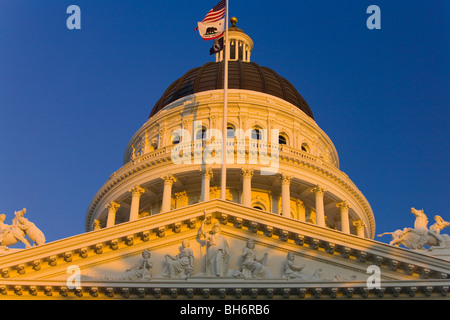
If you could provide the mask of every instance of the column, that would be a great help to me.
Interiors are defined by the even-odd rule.
[[[305,207],[304,203],[300,200],[297,199],[297,206],[298,216],[298,220],[304,222],[306,221],[305,212]]]
[[[325,223],[324,202],[324,193],[326,190],[318,186],[317,186],[310,191],[315,194],[316,214],[316,223],[318,226],[325,227]]]
[[[365,237],[365,232],[364,234],[365,228],[365,224],[361,221],[363,220],[356,220],[358,221],[354,221],[353,224],[356,227],[357,231],[357,236],[363,238]]]
[[[241,172],[241,173],[243,181],[242,190],[242,204],[246,206],[251,207],[251,180],[253,176],[254,172],[253,169],[243,168],[242,167]]]
[[[281,180],[282,189],[281,192],[282,201],[281,206],[282,204],[281,212],[283,217],[287,217],[289,218],[291,217],[290,208],[290,185],[292,178],[291,176],[288,176],[282,173]]]
[[[271,212],[275,214],[279,214],[279,207],[280,195],[279,191],[274,191],[270,194],[272,195],[271,201],[272,199],[272,205]]]
[[[141,196],[145,191],[142,187],[138,186],[136,186],[128,191],[132,193],[131,207],[130,212],[129,221],[134,221],[138,219],[139,217],[139,210],[140,198]]]
[[[349,205],[345,202],[347,201],[343,201],[341,202],[336,204],[336,207],[340,208],[341,220],[341,231],[347,234],[350,234],[349,214]]]
[[[209,169],[201,170],[202,179],[201,194],[201,202],[208,201],[210,197],[210,181],[213,176],[213,171],[211,168],[207,168]]]
[[[104,207],[108,209],[107,223],[106,227],[110,227],[115,225],[115,221],[116,213],[120,206],[121,205],[113,201],[112,201]]]
[[[164,180],[164,185],[162,201],[161,212],[165,212],[170,210],[171,208],[172,187],[174,182],[176,182],[176,178],[171,174],[168,174],[170,175],[160,177]]]

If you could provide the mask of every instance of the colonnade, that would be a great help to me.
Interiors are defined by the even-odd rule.
[[[292,176],[281,174],[279,178],[281,182],[281,216],[291,218],[290,193],[290,188]],[[325,220],[324,199],[325,189],[319,186],[315,186],[310,190],[315,196],[316,225],[322,227],[326,227]],[[253,169],[245,168],[241,168],[242,186],[242,205],[250,207],[252,205],[251,188],[252,179],[254,174]],[[170,211],[171,207],[172,191],[173,184],[178,180],[171,174],[169,174],[161,177],[164,186],[163,188],[161,212]],[[139,206],[141,194],[145,193],[145,189],[140,186],[135,186],[129,190],[132,199],[131,202],[129,221],[133,221],[139,219]],[[210,192],[210,182],[213,175],[213,170],[209,168],[200,170],[202,184],[201,189],[201,202],[208,201]],[[341,201],[335,205],[340,209],[341,229],[342,233],[350,234],[349,206],[346,201]],[[105,206],[108,212],[106,227],[114,226],[116,213],[120,206],[117,202],[112,201]],[[360,219],[352,222],[356,228],[358,237],[365,237],[364,230],[365,225]],[[300,220],[304,219],[304,215]]]

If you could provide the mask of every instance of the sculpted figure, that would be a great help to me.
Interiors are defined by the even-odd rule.
[[[11,226],[4,223],[4,221],[6,217],[6,215],[2,214],[0,216],[0,244],[2,244],[5,237],[11,230]]]
[[[230,255],[229,248],[226,238],[221,234],[220,225],[216,222],[213,226],[210,232],[205,232],[205,220],[203,220],[201,228],[201,232],[203,236],[208,242],[206,257],[206,276],[226,276],[227,274]]]
[[[242,257],[243,257],[242,271],[245,277],[249,276],[253,278],[273,278],[273,277],[270,271],[266,266],[268,255],[266,252],[262,258],[258,260],[254,251],[255,245],[255,241],[250,238],[247,242],[246,247],[244,248]]]
[[[95,219],[93,225],[93,229],[94,231],[97,230],[101,229],[101,224],[99,220],[97,219]]]
[[[193,269],[193,264],[194,258],[192,249],[190,247],[190,243],[187,239],[182,241],[182,248],[179,254],[175,256],[168,254],[165,257],[167,265],[158,277],[181,278],[185,278],[192,275]]]
[[[436,222],[428,229],[427,225],[429,220],[422,210],[418,210],[411,207],[411,211],[416,217],[414,228],[405,228],[402,230],[399,229],[393,232],[388,232],[378,235],[380,237],[389,233],[392,237],[392,241],[389,243],[396,246],[403,245],[410,249],[423,249],[423,245],[430,246],[430,249],[439,248],[446,248],[450,247],[450,236],[446,234],[442,235],[439,232],[444,228],[450,226],[450,222],[446,222],[441,217],[437,215],[434,217]]]
[[[36,227],[34,223],[27,221],[29,220],[23,217],[26,212],[25,207],[23,210],[15,212],[15,217],[13,220],[12,225],[8,225],[4,223],[6,216],[4,215],[0,215],[0,246],[10,246],[15,244],[20,241],[25,244],[26,248],[30,248],[31,246],[30,242],[25,238],[26,234],[30,240],[34,242],[33,246],[45,244],[45,237],[43,233]]]
[[[142,259],[140,259],[138,263],[133,267],[127,270],[126,271],[124,278],[126,280],[150,280],[152,276],[150,271],[152,267],[153,266],[151,261],[150,260],[151,254],[149,250],[146,250],[142,252]]]
[[[441,217],[437,215],[433,218],[435,218],[436,223],[431,226],[430,227],[428,231],[428,236],[432,237],[432,238],[436,239],[437,243],[437,247],[444,247],[448,246],[449,242],[447,241],[448,235],[441,235],[440,232],[443,229],[450,226],[450,222],[444,221],[442,217]]]
[[[295,256],[292,252],[288,252],[287,256],[284,269],[283,278],[285,278],[291,280],[315,281],[316,281],[320,280],[317,275],[322,271],[321,269],[317,269],[313,275],[301,273],[302,270],[304,269],[305,265],[297,266],[294,265],[294,260]]]

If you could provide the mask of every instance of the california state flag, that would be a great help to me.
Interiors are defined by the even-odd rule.
[[[198,28],[200,36],[205,40],[210,40],[218,38],[222,36],[224,32],[225,28],[225,19],[223,19],[213,22],[203,23],[205,22],[198,22]]]

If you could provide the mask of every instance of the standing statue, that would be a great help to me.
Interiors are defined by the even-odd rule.
[[[163,270],[157,277],[181,278],[185,278],[191,276],[193,271],[193,264],[194,260],[193,251],[190,247],[190,242],[186,239],[182,241],[182,248],[177,256],[173,256],[166,253],[165,257],[167,265]]]
[[[228,244],[226,238],[222,235],[219,223],[217,222],[213,225],[212,229],[208,234],[205,230],[205,218],[202,222],[202,225],[200,231],[203,236],[208,242],[206,257],[206,271],[205,275],[208,276],[222,277],[227,275],[229,259],[230,259],[230,253]]]
[[[96,230],[100,230],[101,229],[101,225],[100,221],[101,220],[95,219],[92,226],[94,231]]]
[[[244,260],[242,266],[242,272],[245,277],[257,278],[261,278],[265,279],[269,278],[273,278],[272,274],[266,265],[267,263],[268,254],[266,252],[262,259],[257,259],[254,251],[255,245],[255,241],[250,238],[247,242],[246,246],[243,251],[243,255],[242,256]]]
[[[41,245],[45,243],[45,237],[41,230],[36,227],[34,223],[29,222],[27,218],[24,218],[24,214],[27,212],[25,208],[20,211],[15,211],[15,217],[12,222],[12,225],[8,225],[4,223],[6,217],[4,214],[0,215],[0,246],[6,247],[11,246],[15,244],[20,241],[25,244],[26,248],[30,248],[32,247],[29,241],[25,237],[26,234],[33,243],[33,246],[37,246]]]
[[[432,249],[439,248],[450,248],[450,236],[446,234],[441,235],[440,231],[446,227],[450,226],[450,222],[443,221],[443,218],[437,215],[434,218],[436,222],[428,230],[428,219],[423,210],[418,210],[411,207],[411,211],[416,217],[414,228],[405,228],[402,230],[399,229],[393,232],[388,232],[378,235],[380,237],[387,234],[392,235],[392,240],[389,244],[397,246],[402,245],[410,249],[423,249],[424,244]]]

